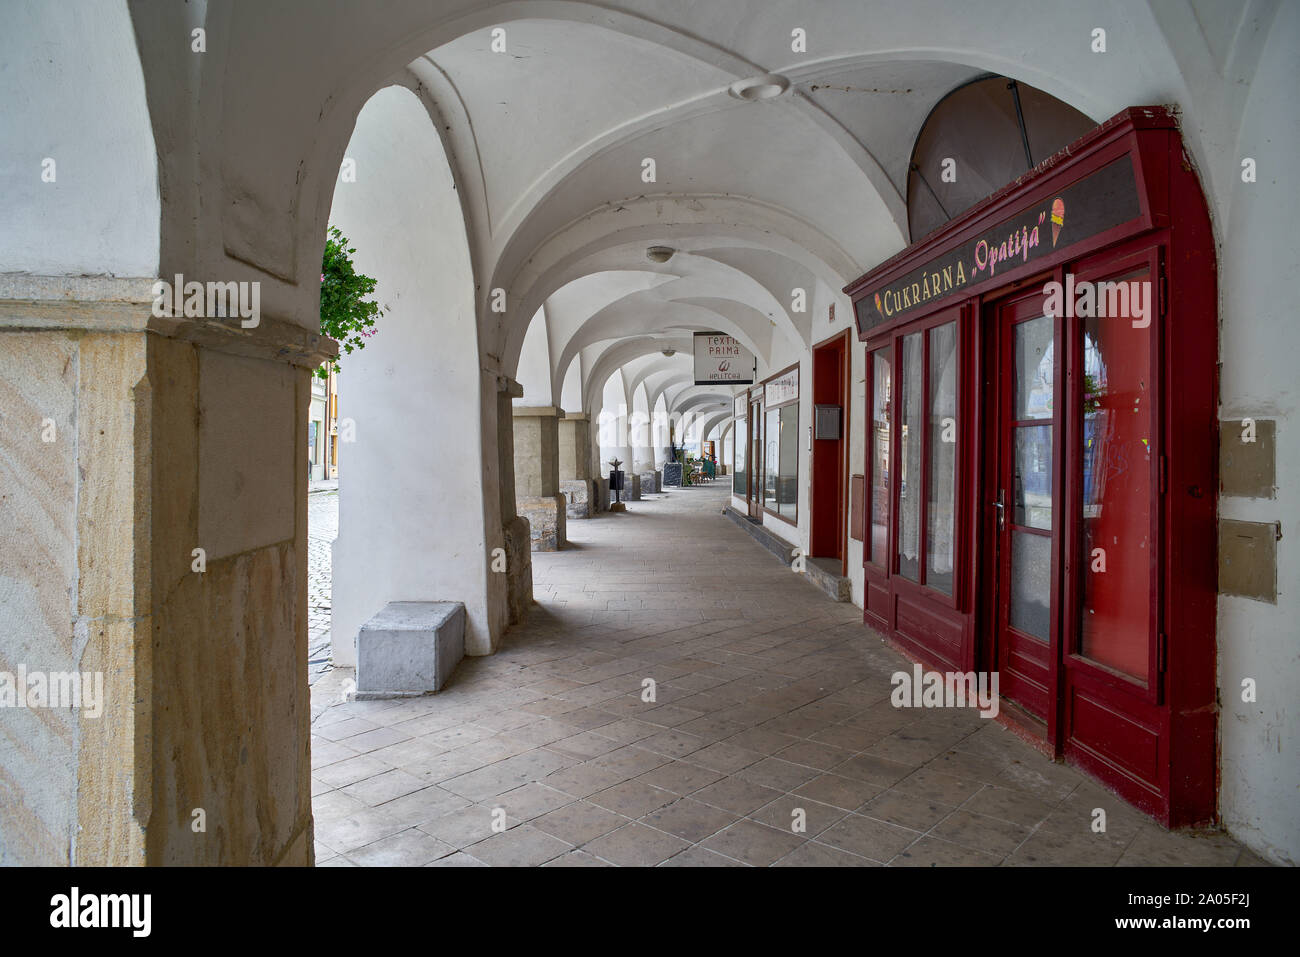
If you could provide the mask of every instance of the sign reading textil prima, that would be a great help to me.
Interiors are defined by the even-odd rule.
[[[750,384],[754,383],[755,361],[753,354],[732,336],[716,332],[695,332],[694,337],[694,376],[696,385],[715,384]]]

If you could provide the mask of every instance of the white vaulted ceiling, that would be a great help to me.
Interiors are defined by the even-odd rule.
[[[578,361],[585,395],[619,346],[625,362],[657,353],[665,336],[688,342],[692,331],[730,331],[765,360],[809,347],[813,317],[790,308],[794,287],[817,295],[822,316],[842,286],[907,244],[906,171],[916,136],[932,107],[953,88],[985,73],[1007,74],[1059,98],[1098,121],[1132,104],[1173,102],[1184,110],[1186,134],[1194,151],[1227,150],[1247,89],[1228,84],[1211,99],[1189,95],[1210,71],[1242,73],[1255,61],[1274,8],[1270,0],[1249,0],[1239,13],[1179,0],[957,4],[947,0],[818,0],[612,0],[598,4],[573,0],[400,0],[266,4],[236,0],[203,8],[211,39],[188,84],[177,85],[173,36],[189,23],[181,6],[141,1],[132,8],[159,151],[164,206],[162,268],[223,275],[234,261],[267,277],[266,306],[305,323],[335,179],[356,115],[376,89],[407,85],[421,98],[444,143],[460,196],[478,300],[479,342],[486,366],[514,375],[530,321],[546,321],[552,400],[558,402],[571,367]],[[752,101],[733,95],[737,86],[776,73],[789,88],[772,99]],[[1088,41],[1095,27],[1106,27],[1112,56],[1093,54]],[[651,244],[679,250],[663,265],[645,259]],[[507,294],[504,314],[487,307],[495,289]],[[641,178],[645,159],[656,162],[654,182]],[[806,49],[792,48],[793,31],[806,35]],[[491,46],[497,30],[504,31],[504,53]],[[196,156],[171,147],[192,141]]]

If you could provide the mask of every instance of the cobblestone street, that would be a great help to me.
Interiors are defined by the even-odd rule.
[[[314,683],[331,668],[330,634],[331,620],[331,584],[332,544],[338,533],[338,491],[321,491],[308,496],[308,612],[309,634],[308,650],[309,682]]]

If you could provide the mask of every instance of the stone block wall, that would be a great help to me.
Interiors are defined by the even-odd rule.
[[[506,524],[503,530],[505,539],[508,613],[509,624],[516,624],[523,620],[533,602],[531,563],[531,531],[528,519],[519,515]]]
[[[565,497],[566,505],[566,514],[569,519],[586,519],[592,516],[599,508],[595,482],[589,479],[585,480],[574,479],[561,481],[561,494]]]
[[[566,501],[564,495],[558,494],[547,496],[521,497],[516,500],[518,514],[529,522],[531,546],[533,551],[558,551],[566,541]]]

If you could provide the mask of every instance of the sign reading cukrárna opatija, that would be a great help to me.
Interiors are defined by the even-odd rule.
[[[854,293],[856,320],[860,334],[883,323],[926,308],[1018,266],[1052,254],[1135,218],[1141,213],[1131,158],[1126,154],[1048,198],[1035,203],[973,239],[938,256],[900,279]]]

